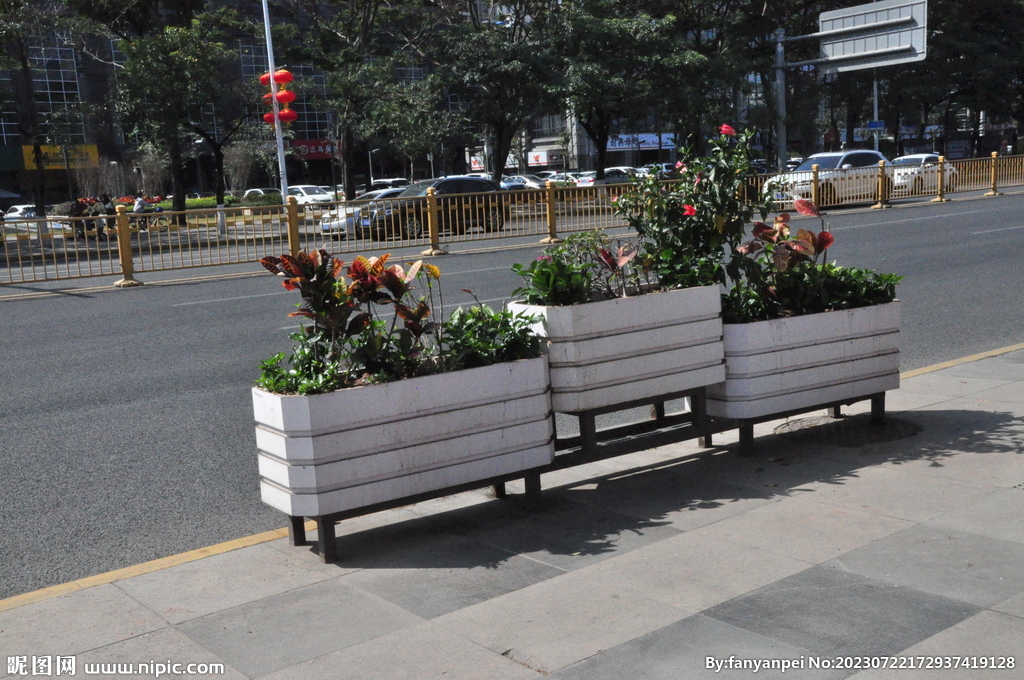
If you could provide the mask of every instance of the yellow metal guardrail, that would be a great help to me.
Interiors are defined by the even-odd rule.
[[[12,220],[3,225],[0,253],[0,284],[122,275],[116,286],[139,285],[138,273],[253,262],[269,255],[320,248],[339,254],[405,247],[422,247],[425,255],[444,254],[443,244],[536,236],[540,243],[556,243],[567,233],[628,226],[613,210],[614,200],[630,188],[628,184],[570,188],[550,184],[544,189],[439,196],[430,188],[425,196],[303,205],[290,196],[286,206],[216,208],[136,215],[119,206],[116,216],[32,218]],[[751,176],[742,192],[751,201],[766,194],[773,196],[778,210],[792,210],[794,198],[809,198],[822,207],[858,202],[886,208],[894,200],[928,197],[941,202],[951,192],[984,191],[986,196],[999,195],[999,187],[1024,186],[1024,156],[999,157],[995,152],[988,158],[945,161],[925,166],[896,166],[889,164],[849,170],[825,170],[816,166],[809,172]]]

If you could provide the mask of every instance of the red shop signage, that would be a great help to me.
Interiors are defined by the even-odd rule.
[[[333,154],[333,143],[329,140],[293,140],[291,143],[291,150],[302,158],[307,160],[324,159],[330,159]]]

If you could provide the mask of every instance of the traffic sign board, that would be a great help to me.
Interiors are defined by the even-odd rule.
[[[813,35],[821,39],[819,70],[823,73],[838,73],[923,60],[926,56],[927,28],[927,0],[884,0],[878,2],[821,13],[819,17],[819,32]]]
[[[885,125],[884,121],[878,120],[868,121],[867,126],[868,130],[885,130]]]

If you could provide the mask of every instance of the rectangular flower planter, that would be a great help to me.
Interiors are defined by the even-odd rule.
[[[274,394],[255,388],[253,394],[262,499],[267,503],[293,517],[315,517],[364,507],[532,469],[550,463],[554,457],[553,430],[547,359],[543,357],[374,385],[368,385],[312,396]]]
[[[710,416],[737,419],[753,419],[877,394],[899,387],[899,301],[880,305],[743,324],[724,324],[724,336],[726,376],[724,383],[710,387],[707,396],[707,409]]]
[[[681,392],[720,382],[724,379],[720,287],[716,285],[686,289],[672,290],[569,306],[539,306],[513,302],[509,306],[510,311],[543,317],[533,330],[547,338],[552,387],[552,404],[555,412],[582,412]]]

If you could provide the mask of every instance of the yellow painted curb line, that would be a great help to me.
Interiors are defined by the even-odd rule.
[[[76,591],[93,587],[195,561],[212,556],[286,537],[288,533],[286,527],[229,541],[211,546],[173,555],[132,566],[107,572],[0,600],[0,612],[37,602]],[[904,379],[1024,349],[1024,342],[917,369],[902,373],[900,377]],[[308,532],[316,528],[316,523],[310,520],[305,526]]]
[[[905,379],[928,373],[945,369],[980,360],[1020,350],[1024,350],[1024,343],[1017,344],[992,350],[945,362],[905,372],[900,375],[901,379]]]
[[[286,527],[257,534],[186,552],[99,574],[0,600],[0,612],[76,591],[93,587],[195,561],[212,556],[286,537],[288,533]],[[315,521],[306,522],[306,530],[310,531],[316,528]]]

